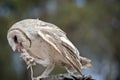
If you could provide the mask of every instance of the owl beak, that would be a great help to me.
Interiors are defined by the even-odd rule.
[[[16,46],[16,50],[21,53],[23,52],[22,49],[23,49],[22,44],[23,43],[18,43]]]
[[[12,50],[15,51],[16,51],[16,47],[14,46],[12,46]]]

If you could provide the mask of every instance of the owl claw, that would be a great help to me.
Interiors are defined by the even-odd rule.
[[[24,61],[25,61],[28,66],[27,70],[30,66],[35,65],[36,65],[36,63],[33,57],[32,58],[29,54],[25,53],[27,52],[23,50],[23,54],[22,52],[20,57],[22,57]]]
[[[36,80],[40,80],[45,78],[49,76],[39,76],[33,79]]]
[[[32,68],[32,65],[28,65],[27,68],[28,70],[31,66]]]

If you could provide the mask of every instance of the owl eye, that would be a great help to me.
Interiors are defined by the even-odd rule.
[[[14,42],[17,43],[18,43],[18,40],[16,34],[13,38]]]

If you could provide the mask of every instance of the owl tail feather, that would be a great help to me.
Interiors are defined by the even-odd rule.
[[[87,58],[83,57],[78,58],[80,59],[80,63],[82,64],[82,69],[92,68],[91,60]]]

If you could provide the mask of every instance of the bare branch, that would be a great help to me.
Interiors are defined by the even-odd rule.
[[[57,75],[52,75],[46,78],[40,80],[96,80],[94,79],[90,76],[82,76],[78,74],[61,74]]]

